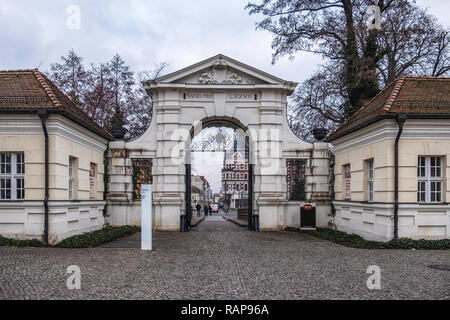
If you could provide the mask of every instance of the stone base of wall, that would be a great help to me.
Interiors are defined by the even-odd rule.
[[[106,224],[112,226],[122,226],[126,225],[141,226],[141,201],[107,201],[107,209]],[[179,222],[180,224],[180,205],[176,204],[172,206],[168,205],[158,205],[155,200],[154,203],[152,213],[152,225],[154,230],[163,231],[179,231],[180,229]],[[167,214],[163,215],[165,211]],[[175,218],[172,216],[177,215]]]
[[[77,202],[55,201],[49,201],[49,243],[53,245],[69,237],[86,232],[98,230],[103,228],[105,223],[103,213],[106,201],[81,201]],[[21,240],[34,239],[43,240],[44,226],[44,210],[43,201],[21,201],[17,202],[0,202],[0,236]]]
[[[121,226],[128,225],[137,226],[141,226],[141,201],[107,201],[107,211],[106,221],[107,225],[114,226]]]
[[[260,231],[278,231],[288,227],[300,227],[300,208],[307,202],[295,202],[281,201],[280,203],[276,203],[271,206],[265,204],[263,208],[259,208],[260,213],[259,222]],[[141,201],[107,201],[107,208],[106,224],[113,226],[133,225],[137,226],[141,225]],[[317,202],[313,203],[316,207],[316,226],[322,228],[327,228],[332,219],[331,215],[331,204],[328,202]],[[154,204],[153,217],[153,229],[163,231],[179,231],[179,218],[180,212],[176,219],[169,219],[178,225],[169,225],[164,223],[155,210],[157,206]],[[164,207],[159,209],[164,211]],[[163,217],[164,212],[160,213]],[[260,218],[264,215],[263,219]]]
[[[287,202],[285,209],[285,214],[283,223],[283,227],[293,227],[298,228],[301,226],[300,221],[300,211],[302,206],[306,204],[306,202]],[[316,226],[320,228],[328,228],[329,224],[332,219],[331,214],[331,206],[330,202],[318,202],[312,203],[316,208]]]
[[[357,234],[368,240],[385,241],[390,241],[393,237],[393,220],[394,204],[367,203],[340,201],[334,201],[336,213],[334,222],[338,230],[344,232]],[[400,238],[404,237],[415,239],[439,239],[450,238],[450,204],[439,205],[405,204],[399,204],[399,228],[398,233]]]

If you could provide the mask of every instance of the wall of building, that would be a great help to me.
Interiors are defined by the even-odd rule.
[[[55,244],[69,237],[85,232],[95,231],[104,227],[104,217],[103,213],[106,201],[86,201],[78,202],[56,201],[49,201],[49,244]],[[20,202],[0,203],[0,235],[5,237],[24,240],[27,239],[37,239],[42,240],[44,225],[44,209],[42,201],[18,201]]]
[[[50,208],[49,233],[51,242],[57,242],[74,234],[101,228],[104,226],[103,211],[105,206],[104,195],[104,154],[107,144],[106,140],[76,124],[60,115],[50,115],[47,124],[49,135],[49,180]],[[41,122],[38,115],[2,115],[0,122],[0,152],[23,152],[25,160],[25,199],[21,201],[0,201],[0,235],[18,238],[41,238],[44,227],[43,223],[44,215],[43,201],[45,190],[45,163],[44,159],[45,143]],[[76,182],[77,191],[73,201],[69,201],[68,193],[69,177],[69,156],[78,158],[78,169],[74,175],[78,178]],[[90,163],[96,163],[97,173],[95,198],[90,198],[90,182],[89,177]]]
[[[339,230],[357,233],[369,239],[390,240],[393,236],[394,169],[394,143],[398,131],[398,127],[394,120],[384,120],[341,138],[333,142],[335,149],[335,204],[336,211],[335,224]],[[450,123],[446,120],[428,120],[410,119],[405,122],[404,130],[399,143],[399,200],[400,204],[399,215],[399,236],[415,238],[441,238],[450,236],[450,204],[450,165]],[[417,204],[417,187],[418,183],[417,168],[419,156],[442,156],[444,160],[442,164],[443,174],[443,204]],[[364,169],[364,162],[369,159],[374,159],[375,177],[374,183],[375,197],[375,203],[368,203],[366,171]],[[351,174],[351,200],[344,199],[343,165],[350,164]]]

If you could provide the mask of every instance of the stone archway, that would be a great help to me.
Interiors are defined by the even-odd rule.
[[[311,144],[298,139],[288,126],[286,115],[287,98],[294,90],[297,83],[285,81],[232,59],[223,55],[218,55],[201,62],[144,84],[153,101],[153,116],[151,125],[141,137],[132,142],[115,141],[110,144],[108,203],[109,222],[113,225],[140,224],[140,203],[132,199],[132,159],[152,158],[153,166],[153,206],[154,225],[157,230],[180,231],[180,217],[185,215],[185,161],[192,133],[201,128],[226,122],[237,127],[244,128],[250,137],[253,148],[254,184],[253,213],[259,217],[260,230],[278,230],[287,226],[299,226],[300,201],[287,201],[286,159],[304,159],[306,164],[306,201],[315,203],[318,209],[317,218],[319,226],[327,226],[329,219],[330,208],[328,192],[328,146],[325,142]]]
[[[191,226],[192,211],[191,202],[191,154],[192,150],[190,148],[192,141],[196,135],[201,133],[205,129],[213,127],[222,128],[226,127],[238,131],[242,145],[238,146],[237,143],[234,147],[234,152],[239,152],[243,157],[243,163],[245,167],[247,177],[246,180],[238,180],[246,186],[247,202],[246,206],[248,217],[247,225],[249,230],[258,231],[258,216],[254,215],[253,206],[253,201],[254,197],[253,190],[254,175],[253,177],[255,159],[253,151],[253,142],[250,131],[244,124],[237,119],[225,116],[223,117],[214,116],[203,119],[191,129],[189,139],[186,143],[186,148],[185,165],[186,169],[185,180],[185,216],[181,216],[180,229],[182,232],[190,230]],[[223,164],[225,167],[225,159],[228,152],[233,151],[223,146],[224,159]],[[228,186],[225,186],[224,196],[226,198]],[[197,150],[193,152],[207,152],[204,150]]]

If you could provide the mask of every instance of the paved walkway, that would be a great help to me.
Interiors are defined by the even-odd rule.
[[[428,265],[450,265],[450,251],[364,250],[347,248],[303,234],[286,232],[257,233],[251,232],[215,217],[210,217],[191,232],[185,233],[154,232],[154,252],[140,252],[139,247],[139,233],[100,248],[82,249],[11,248],[0,247],[0,299],[450,299],[450,272],[432,269]],[[81,290],[68,290],[66,286],[67,276],[67,266],[78,265],[81,270]],[[366,272],[369,265],[378,265],[381,269],[381,290],[369,290],[365,284],[369,276]]]
[[[226,220],[220,215],[214,215],[212,216],[207,216],[204,221],[199,224],[196,228],[193,228],[193,231],[203,232],[206,231],[242,231],[242,228],[240,228],[234,224]]]

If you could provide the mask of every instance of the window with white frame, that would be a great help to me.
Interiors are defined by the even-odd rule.
[[[351,200],[351,177],[350,164],[346,164],[348,165],[344,165],[343,169],[344,173],[344,191],[345,191],[344,195],[344,199],[347,200]]]
[[[0,200],[23,200],[25,197],[25,191],[24,182],[25,168],[24,153],[0,153]]]
[[[418,165],[417,169],[418,175],[418,180],[417,201],[424,203],[442,202],[443,178],[442,162],[442,158],[438,156],[420,156],[418,159]]]
[[[97,173],[96,164],[92,163],[90,163],[90,172],[89,176],[90,184],[90,199],[95,199],[96,197],[96,181]]]
[[[367,177],[368,185],[367,183],[368,190],[367,188],[368,196],[368,201],[370,202],[374,202],[375,200],[374,185],[375,173],[374,164],[374,160],[372,159],[367,161]]]
[[[69,181],[68,196],[69,200],[72,200],[73,198],[73,158],[69,158]]]

